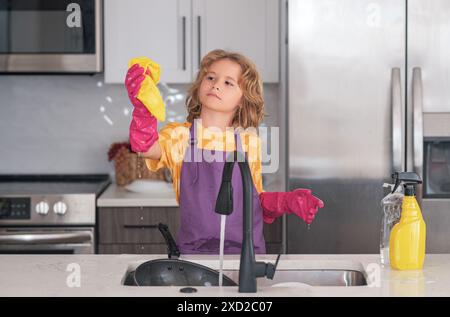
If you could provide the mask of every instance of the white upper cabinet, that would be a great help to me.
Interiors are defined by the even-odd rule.
[[[128,61],[133,57],[146,56],[158,63],[161,67],[161,82],[178,82],[183,83],[191,81],[192,74],[191,37],[191,0],[105,0],[105,83],[123,83],[126,75]]]
[[[193,0],[193,37],[194,41],[193,48],[193,64],[194,72],[198,71],[200,58],[210,51],[217,48],[239,52],[251,59],[256,65],[263,78],[264,82],[279,82],[279,0]]]
[[[196,76],[200,59],[211,50],[219,48],[239,52],[247,56],[255,63],[265,82],[278,82],[279,74],[279,0],[113,0],[105,0],[105,83],[124,83],[128,62],[132,57],[147,56],[161,65],[161,81],[171,83],[191,83]]]

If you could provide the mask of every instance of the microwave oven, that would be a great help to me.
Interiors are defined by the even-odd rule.
[[[102,36],[102,0],[0,0],[0,73],[97,73],[103,71]]]

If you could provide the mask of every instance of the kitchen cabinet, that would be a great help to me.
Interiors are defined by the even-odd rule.
[[[105,207],[99,209],[99,215],[98,219],[99,227],[99,245],[98,249],[99,253],[129,253],[133,254],[156,253],[163,254],[167,252],[166,244],[164,239],[158,228],[158,223],[165,223],[174,237],[174,239],[179,227],[179,208],[175,207]]]
[[[129,59],[139,56],[147,56],[161,65],[161,81],[172,83],[191,83],[195,78],[201,58],[211,50],[219,48],[240,52],[247,56],[255,63],[265,82],[278,82],[279,64],[279,0],[231,0],[227,1],[211,0],[137,0],[122,1],[117,0],[107,0],[105,6],[105,83],[123,83]]]
[[[279,62],[279,0],[274,0],[193,0],[193,37],[194,41],[193,48],[193,64],[195,73],[198,69],[201,57],[213,49],[220,48],[242,53],[254,62],[260,72],[264,82],[269,83],[278,82]]]
[[[107,0],[104,5],[105,33],[105,83],[123,83],[127,69],[127,63],[132,57],[146,56],[159,63],[162,69],[161,76],[161,82],[188,82],[192,79],[191,50],[191,1],[179,0]]]
[[[179,228],[179,207],[100,207],[98,210],[98,253],[103,254],[119,254],[123,253],[134,254],[167,254],[167,249],[166,244],[162,236],[157,227],[158,223],[163,223],[168,225],[170,231],[175,238]],[[273,224],[269,225],[265,224],[264,231],[266,242],[267,253],[279,253],[281,249],[281,219],[277,219]]]

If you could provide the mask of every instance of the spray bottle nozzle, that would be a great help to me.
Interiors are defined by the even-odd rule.
[[[396,172],[392,174],[392,178],[394,179],[395,183],[395,185],[392,191],[392,193],[394,193],[400,184],[403,183],[405,188],[405,193],[407,196],[416,194],[415,193],[415,186],[422,183],[422,181],[418,175],[414,172]]]

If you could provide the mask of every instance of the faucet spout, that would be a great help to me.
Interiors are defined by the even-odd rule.
[[[273,279],[280,256],[278,257],[275,265],[270,263],[258,262],[255,259],[253,236],[253,190],[251,172],[247,161],[244,155],[240,152],[234,151],[233,156],[233,160],[227,159],[225,163],[222,178],[222,183],[216,203],[215,211],[220,214],[231,214],[233,207],[233,202],[232,187],[231,183],[234,164],[237,158],[242,178],[243,198],[243,238],[241,250],[239,276],[239,292],[248,293],[255,293],[257,289],[256,277],[267,277]]]

